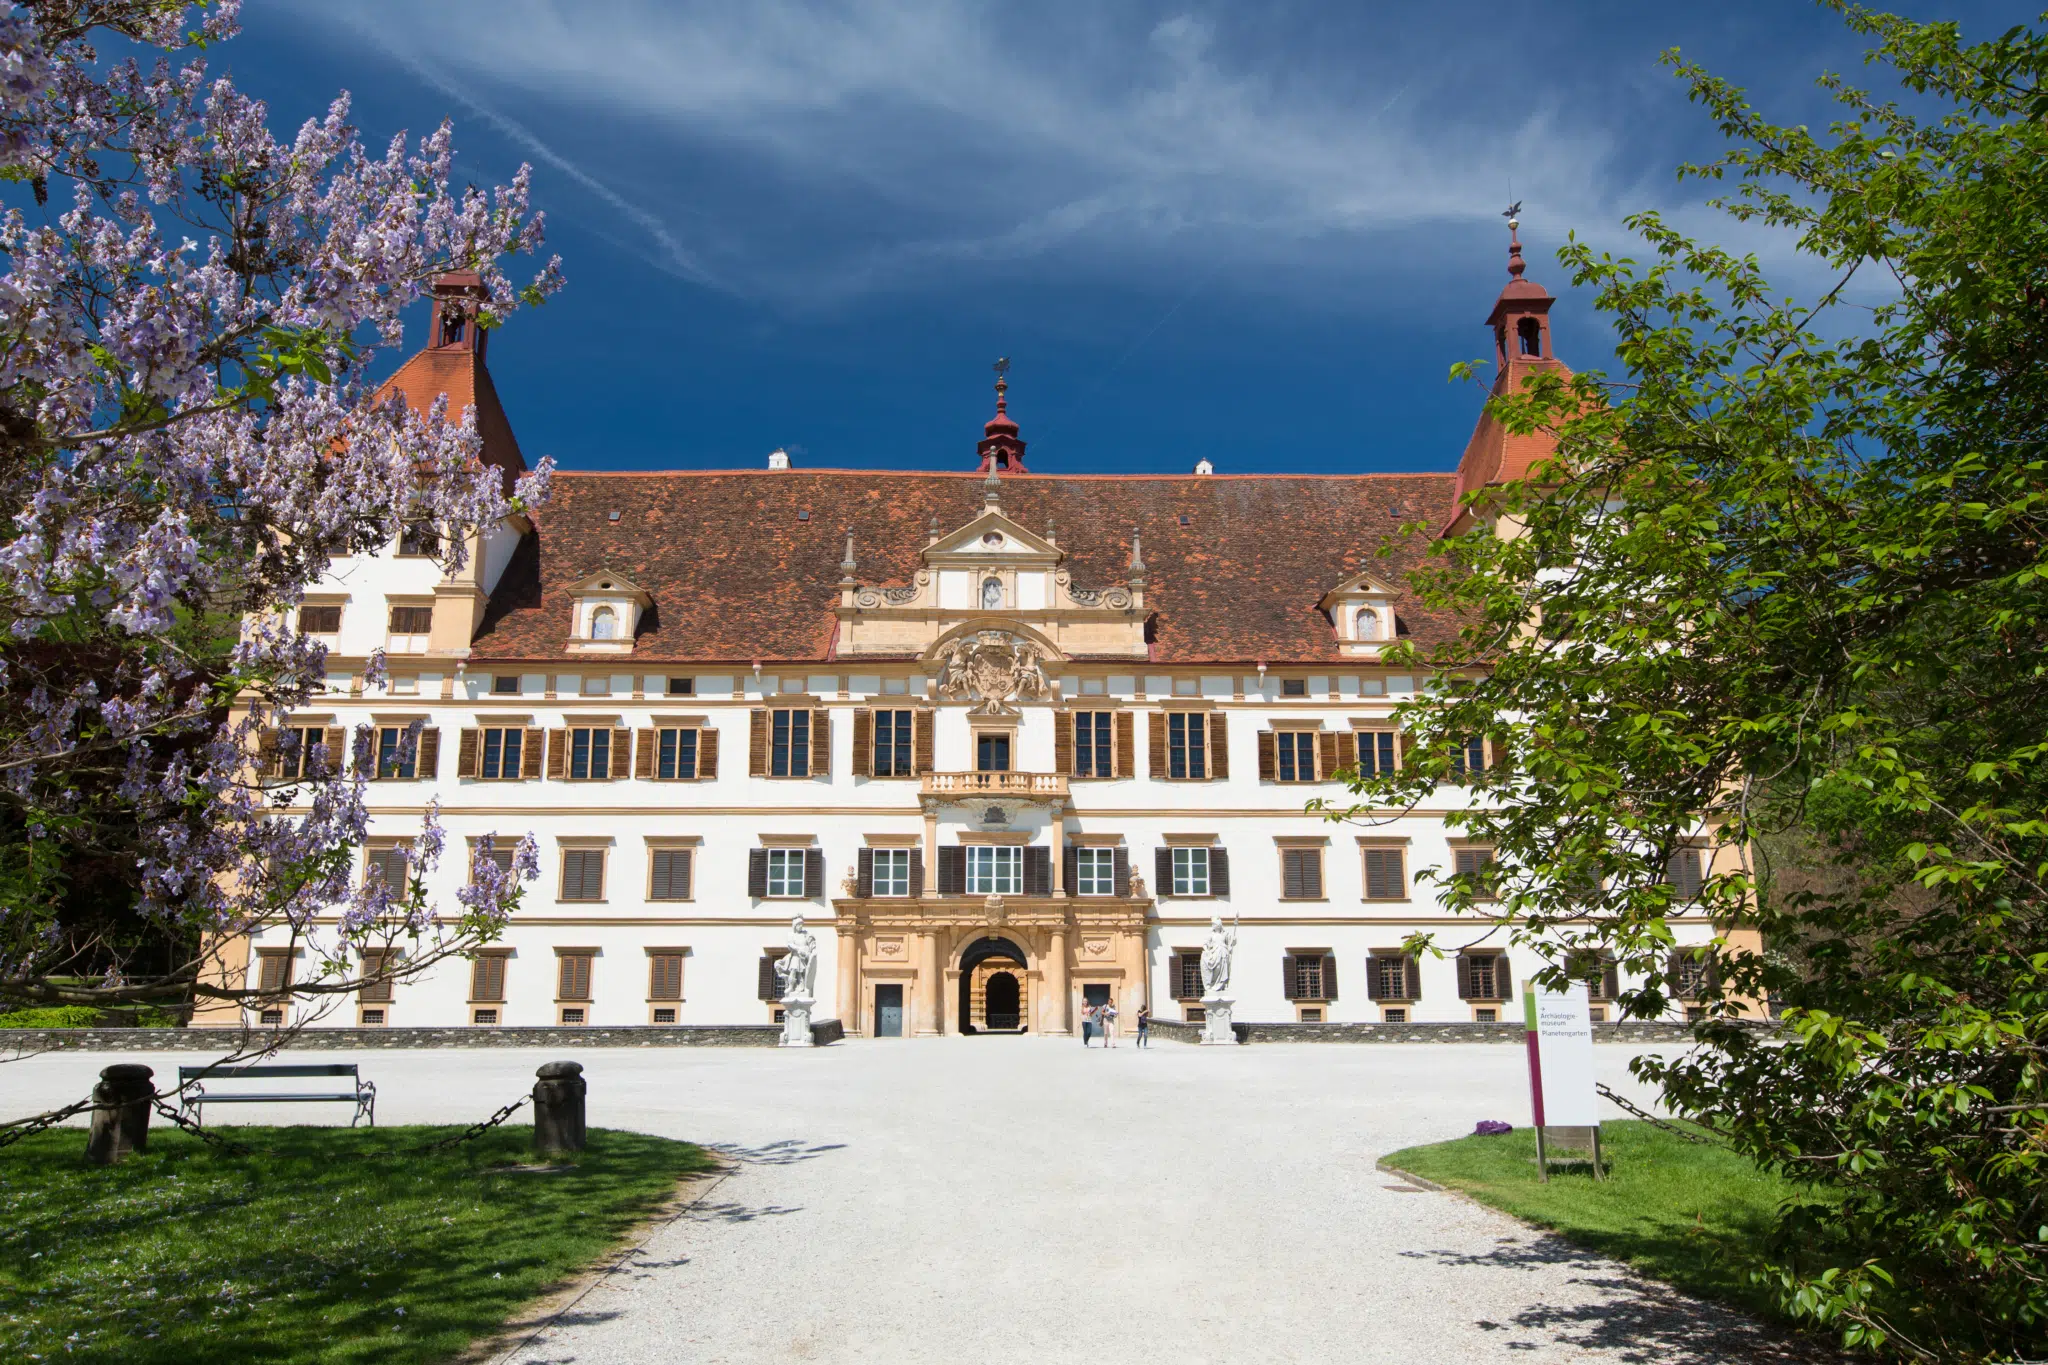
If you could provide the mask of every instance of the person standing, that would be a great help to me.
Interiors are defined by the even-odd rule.
[[[1082,1016],[1082,1031],[1084,1047],[1091,1046],[1097,1019],[1097,1006],[1091,1002],[1084,1005]]]
[[[1113,1003],[1105,1002],[1099,1010],[1100,1025],[1104,1036],[1106,1048],[1115,1046],[1117,1011]]]
[[[1141,1006],[1137,1018],[1137,1031],[1136,1046],[1140,1048],[1147,1048],[1149,1043],[1149,1030],[1151,1019],[1151,1014],[1148,1006]]]

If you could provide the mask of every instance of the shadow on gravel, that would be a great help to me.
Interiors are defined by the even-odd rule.
[[[711,1149],[732,1160],[751,1164],[774,1165],[788,1165],[817,1158],[828,1153],[843,1150],[847,1144],[807,1144],[794,1140],[783,1140],[754,1147],[744,1147],[731,1144],[715,1145]]]
[[[1845,1359],[1822,1344],[1748,1318],[1732,1310],[1691,1297],[1660,1283],[1624,1274],[1613,1261],[1553,1236],[1539,1236],[1527,1241],[1504,1239],[1491,1252],[1407,1251],[1401,1255],[1450,1267],[1519,1270],[1563,1266],[1584,1271],[1573,1282],[1603,1291],[1601,1302],[1562,1307],[1538,1303],[1521,1310],[1508,1323],[1478,1322],[1481,1329],[1540,1334],[1555,1343],[1581,1349],[1613,1352],[1615,1358],[1636,1365],[1828,1365]],[[1510,1343],[1510,1348],[1535,1349],[1535,1344]]]
[[[786,1207],[778,1206],[767,1206],[757,1207],[733,1203],[694,1206],[687,1211],[686,1219],[697,1222],[716,1221],[728,1223],[739,1223],[750,1222],[762,1217],[783,1216],[803,1211],[801,1206]]]

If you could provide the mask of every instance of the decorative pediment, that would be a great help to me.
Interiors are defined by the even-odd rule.
[[[1033,563],[1051,565],[1062,561],[1066,556],[1057,544],[1021,526],[998,509],[985,510],[967,523],[926,546],[921,556],[925,564],[932,567],[968,565],[993,561],[1006,565]]]
[[[1395,608],[1397,590],[1394,585],[1369,572],[1360,572],[1344,580],[1325,594],[1318,604],[1331,618],[1342,650],[1348,656],[1376,657],[1384,646],[1393,642],[1398,635],[1398,620]]]
[[[568,593],[572,605],[568,647],[571,652],[592,653],[630,653],[643,615],[654,604],[651,595],[625,576],[610,569],[600,569],[569,584]]]

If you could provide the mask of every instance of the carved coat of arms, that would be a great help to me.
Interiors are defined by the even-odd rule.
[[[939,655],[938,691],[947,699],[972,701],[971,714],[1012,715],[1011,701],[1034,701],[1050,696],[1051,686],[1043,667],[1045,655],[1039,646],[1003,631],[981,631],[952,641]]]

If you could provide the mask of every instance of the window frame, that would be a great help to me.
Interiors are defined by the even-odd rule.
[[[345,604],[333,602],[302,602],[298,608],[295,620],[297,633],[303,636],[331,636],[340,634]],[[308,612],[333,612],[334,626],[330,629],[315,629],[308,626],[307,617]]]
[[[1211,889],[1212,849],[1209,845],[1171,845],[1169,849],[1169,865],[1171,869],[1170,894],[1175,897],[1208,897],[1214,894]],[[1194,889],[1196,882],[1194,867],[1198,860],[1200,865],[1199,890]],[[1182,867],[1185,860],[1185,875]]]
[[[805,894],[807,863],[810,848],[806,846],[789,846],[777,845],[767,848],[767,884],[764,899],[785,900],[802,900],[807,898]],[[778,864],[781,869],[780,884],[784,889],[778,890]]]
[[[1312,784],[1321,780],[1319,769],[1320,731],[1302,728],[1276,728],[1271,731],[1275,748],[1274,782],[1293,785]],[[1287,776],[1290,760],[1298,775]],[[1304,751],[1307,757],[1304,776],[1301,755]]]
[[[965,893],[972,896],[1002,895],[1020,897],[1023,893],[1023,848],[1016,844],[965,844]],[[978,878],[983,884],[977,887]]]
[[[1478,884],[1473,900],[1493,902],[1500,900],[1498,885],[1498,854],[1496,846],[1481,844],[1456,844],[1451,847],[1453,876],[1467,875],[1467,871],[1459,865],[1462,859],[1483,854],[1484,858],[1471,872]],[[1491,877],[1481,877],[1479,868],[1490,867],[1496,869]]]
[[[1400,747],[1397,729],[1386,726],[1354,726],[1354,766],[1363,777],[1392,774],[1400,770]],[[1367,766],[1369,758],[1372,765],[1369,770]]]
[[[1117,777],[1118,761],[1115,728],[1116,711],[1109,709],[1072,711],[1073,777],[1084,780],[1102,780]],[[1083,717],[1093,717],[1085,743],[1083,739]],[[1089,758],[1083,761],[1084,748]]]
[[[1308,902],[1328,900],[1328,893],[1324,862],[1324,847],[1321,843],[1282,845],[1278,848],[1281,875],[1278,899],[1283,901]],[[1309,859],[1315,870],[1315,889],[1313,894],[1301,895],[1288,895],[1288,859],[1297,857]]]
[[[497,782],[522,780],[527,729],[526,725],[479,726],[476,755],[476,780]],[[492,736],[498,736],[497,774],[489,773]],[[506,736],[512,736],[509,746],[514,755],[510,764],[511,772],[506,772],[505,752],[508,747]]]
[[[871,874],[870,893],[873,897],[899,899],[910,898],[912,849],[905,847],[876,847],[871,850]],[[885,864],[891,869],[886,876],[886,884],[892,888],[900,883],[901,890],[885,890]],[[900,863],[900,879],[894,870]]]
[[[575,782],[612,780],[614,765],[612,738],[618,727],[608,725],[572,725],[564,727],[567,752],[564,759],[563,780]],[[595,755],[601,746],[605,756],[605,771],[601,776],[593,771]],[[583,747],[582,761],[583,773],[577,773],[579,738]],[[602,744],[595,738],[597,734],[603,736]]]
[[[655,746],[653,781],[700,781],[703,725],[659,725],[653,728]],[[684,744],[683,736],[689,734],[688,774],[683,773]]]
[[[768,707],[768,747],[766,776],[779,779],[808,779],[811,775],[811,762],[813,707]]]
[[[560,848],[556,898],[559,903],[586,904],[605,903],[608,877],[608,848],[601,845],[571,845]],[[578,883],[579,892],[587,882],[589,861],[593,856],[596,860],[597,874],[596,895],[568,895],[569,870],[573,861],[584,872]]]
[[[1405,844],[1390,843],[1361,843],[1361,899],[1376,902],[1404,902],[1411,899],[1407,869],[1407,849]],[[1374,894],[1375,872],[1373,865],[1376,856],[1383,861],[1391,857],[1394,864],[1393,875],[1395,890],[1394,894]],[[1386,874],[1383,866],[1377,875],[1384,879]]]
[[[668,903],[687,902],[695,899],[695,846],[679,844],[651,845],[648,850],[648,881],[645,898],[649,902]],[[675,878],[675,859],[679,854],[684,860],[682,894],[662,894],[663,883],[658,869],[664,857],[669,860],[669,874],[666,885],[668,891],[673,893]]]
[[[1015,731],[1009,728],[987,727],[976,727],[973,731],[975,772],[1006,773],[1016,771],[1015,765],[1017,745]],[[1002,767],[984,767],[982,757],[984,746],[1001,745]]]
[[[1181,781],[1207,781],[1210,777],[1209,745],[1212,728],[1205,712],[1197,710],[1170,709],[1165,712],[1165,727],[1167,739],[1167,779]]]
[[[1116,846],[1104,844],[1075,844],[1075,886],[1069,889],[1074,896],[1111,897],[1117,894],[1115,871]],[[1098,885],[1103,889],[1088,889]]]
[[[872,709],[868,776],[880,778],[904,778],[917,776],[915,740],[917,724],[916,708],[900,706],[877,706]],[[889,736],[884,738],[885,728]]]

